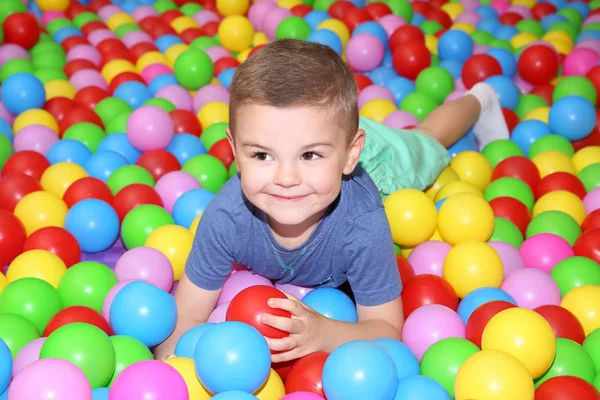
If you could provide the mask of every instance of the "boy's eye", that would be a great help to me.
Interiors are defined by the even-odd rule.
[[[311,161],[316,159],[320,157],[317,153],[313,152],[307,152],[302,155],[303,160],[307,161]]]
[[[269,159],[269,155],[267,153],[263,152],[255,152],[252,157],[257,159],[258,160],[262,161],[266,161]]]

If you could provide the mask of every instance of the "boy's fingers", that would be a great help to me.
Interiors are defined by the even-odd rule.
[[[295,316],[300,316],[304,308],[300,302],[296,300],[276,298],[271,298],[268,302],[269,307],[281,309],[289,312]]]
[[[302,322],[299,320],[285,317],[281,317],[268,314],[263,314],[260,318],[260,322],[271,327],[287,332],[292,333],[300,333],[302,326]]]
[[[273,351],[278,352],[282,352],[291,350],[296,347],[296,338],[289,336],[284,338],[280,339],[265,338],[269,347]]]

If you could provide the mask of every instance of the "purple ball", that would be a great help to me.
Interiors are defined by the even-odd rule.
[[[600,22],[600,16],[599,14],[595,14],[587,17],[584,21],[582,25],[585,26],[592,23],[599,22]]]
[[[40,21],[42,25],[46,26],[51,22],[56,19],[68,19],[68,16],[64,13],[60,11],[52,10],[53,11],[48,11],[44,12],[41,16]]]
[[[126,131],[128,139],[135,148],[142,152],[157,149],[165,149],[171,141],[174,135],[174,127],[173,122],[169,114],[161,108],[154,106],[142,106],[132,112],[127,122]]]
[[[226,320],[226,315],[230,302],[219,304],[208,317],[207,322],[212,323],[218,323],[225,322]]]
[[[269,11],[278,6],[277,4],[270,1],[264,0],[259,0],[251,5],[248,12],[248,18],[251,23],[256,31],[262,31],[265,17]]]
[[[459,3],[465,8],[465,11],[472,10],[473,10],[480,6],[481,5],[478,0],[463,0]]]
[[[36,124],[27,126],[20,130],[14,137],[13,145],[15,152],[30,150],[35,151],[45,156],[50,149],[59,139],[56,133],[52,129],[45,126]]]
[[[513,5],[508,8],[507,12],[510,12],[515,13],[521,16],[525,19],[531,19],[533,18],[531,10],[525,6],[521,5]]]
[[[394,129],[404,129],[408,126],[416,126],[419,124],[419,120],[415,116],[408,112],[399,110],[396,110],[387,115],[383,122],[383,124]]]
[[[445,258],[452,247],[450,244],[440,241],[428,241],[420,244],[415,247],[408,256],[407,260],[412,267],[416,275],[430,274],[442,277],[443,265]]]
[[[280,284],[276,283],[274,287],[280,290],[297,298],[298,300],[302,300],[303,297],[314,289],[314,288],[303,287],[290,284]]]
[[[393,14],[389,14],[382,17],[377,21],[384,29],[390,38],[396,30],[400,27],[406,25],[405,20],[401,17]]]
[[[240,292],[245,289],[252,286],[260,285],[273,286],[270,280],[257,274],[247,271],[241,270],[230,275],[227,279],[224,284],[219,298],[217,304],[218,305],[229,302]]]
[[[149,5],[141,5],[143,6],[136,7],[131,14],[135,21],[139,22],[148,17],[155,16],[159,16],[159,14],[157,10],[151,6]]]
[[[465,11],[458,15],[455,20],[454,23],[465,22],[474,25],[476,25],[481,19],[482,18],[480,14],[479,14],[473,10],[465,10]]]
[[[600,209],[600,186],[589,191],[584,198],[583,203],[586,210],[587,214],[589,214],[598,209]]]
[[[449,102],[460,98],[465,96],[467,92],[464,90],[454,90],[454,91],[450,93],[444,101],[445,102]]]
[[[505,278],[515,271],[525,268],[525,264],[518,249],[517,249],[509,243],[503,242],[492,241],[487,243],[499,254],[504,268],[504,278]]]
[[[102,56],[95,47],[86,44],[82,44],[71,48],[67,54],[67,61],[77,60],[81,59],[83,60],[87,60],[93,63],[94,65],[99,66],[102,60]]]
[[[187,192],[191,190],[200,188],[200,183],[194,176],[187,172],[183,171],[171,171],[159,178],[154,188],[161,198],[163,202],[165,210],[172,213],[176,200]]]
[[[371,85],[366,87],[359,93],[358,98],[358,105],[359,109],[363,107],[368,101],[376,99],[384,99],[389,101],[395,104],[396,100],[390,90],[383,86],[377,85]]]
[[[27,50],[18,45],[10,43],[0,45],[0,68],[8,61],[14,59],[25,59],[29,60],[30,56]]]
[[[118,13],[124,12],[123,11],[120,7],[113,5],[105,5],[107,6],[103,6],[100,10],[99,9],[97,14],[99,18],[103,20],[103,22],[106,22],[109,18]]]
[[[383,60],[384,54],[384,47],[380,40],[374,35],[367,33],[360,33],[360,34],[353,36],[348,42],[346,49],[346,56],[349,64],[359,72],[365,72],[373,70],[380,65]]]
[[[201,27],[210,22],[214,21],[218,22],[220,19],[219,15],[209,10],[202,10],[198,12],[191,18]]]
[[[76,72],[70,77],[69,81],[74,88],[78,91],[88,87],[94,86],[104,90],[108,90],[108,85],[101,73],[99,71],[91,69],[84,69]]]
[[[176,109],[183,110],[192,111],[192,98],[190,94],[186,89],[179,85],[171,84],[172,85],[167,85],[158,90],[154,97],[157,98],[162,98],[170,101],[175,105]]]
[[[99,29],[90,33],[87,39],[91,45],[97,47],[99,43],[100,43],[104,40],[113,38],[118,39],[116,35],[111,31],[108,29]]]
[[[0,100],[0,118],[2,118],[12,125],[16,117],[7,110]]]
[[[270,40],[276,40],[276,31],[279,25],[284,19],[293,15],[291,11],[285,8],[279,7],[278,6],[269,10],[266,14],[263,21],[263,31]]]
[[[525,81],[522,77],[517,74],[513,79],[513,81],[517,87],[523,94],[527,94],[528,93],[533,89],[533,85]]]
[[[140,43],[149,43],[153,44],[153,38],[145,32],[141,31],[130,31],[123,37],[122,41],[126,46],[129,49]]]
[[[550,275],[538,269],[530,268],[524,268],[513,272],[502,282],[501,289],[503,290],[514,298],[520,308],[534,309],[544,305],[559,305],[561,301],[560,291],[558,285]]]
[[[594,51],[598,54],[600,54],[600,40],[589,38],[591,39],[585,39],[579,42],[575,47],[576,48],[586,48],[590,49]]]
[[[205,49],[205,53],[210,57],[213,63],[215,63],[222,58],[229,57],[231,57],[231,53],[226,49],[224,47],[218,46],[212,46]]]
[[[217,101],[229,104],[230,95],[228,90],[222,86],[214,84],[209,84],[199,89],[194,96],[193,101],[193,110],[195,114],[205,105],[211,102]]]
[[[20,349],[14,358],[12,375],[13,379],[26,367],[39,359],[41,348],[45,341],[47,337],[41,337],[30,342]]]
[[[161,252],[153,248],[141,246],[128,250],[120,257],[115,266],[114,271],[119,281],[142,280],[152,284],[169,293],[173,285],[174,277],[172,266],[168,258]]]

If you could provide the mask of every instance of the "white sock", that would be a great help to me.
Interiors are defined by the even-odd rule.
[[[473,125],[473,130],[478,141],[481,149],[494,140],[509,139],[509,131],[497,96],[492,86],[484,82],[480,82],[473,86],[467,93],[472,95],[477,98],[481,106],[481,110],[477,122]]]

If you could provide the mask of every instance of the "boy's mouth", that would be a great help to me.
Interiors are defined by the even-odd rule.
[[[272,194],[270,195],[276,199],[276,200],[284,202],[295,202],[303,199],[307,196],[305,195],[298,195],[294,196],[286,195],[280,195]]]

